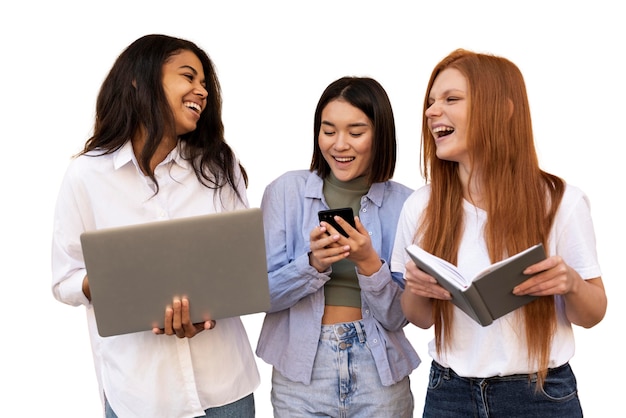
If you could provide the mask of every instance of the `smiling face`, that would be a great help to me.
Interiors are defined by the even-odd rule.
[[[343,100],[339,99],[328,102],[322,111],[321,118],[321,126],[318,135],[318,144],[322,154],[336,178],[341,181],[349,181],[358,177],[368,174],[372,161],[373,124],[363,111]]]
[[[467,145],[468,116],[468,100],[469,94],[467,80],[461,72],[453,68],[449,68],[442,71],[435,79],[429,94],[428,105],[425,115],[427,119],[428,127],[434,138],[437,149],[436,154],[439,159],[457,162],[469,169],[469,155]]]
[[[195,54],[190,51],[184,50],[170,57],[163,65],[163,87],[175,121],[176,137],[190,132],[196,129],[196,125],[206,105],[207,94],[204,71],[201,62]]]

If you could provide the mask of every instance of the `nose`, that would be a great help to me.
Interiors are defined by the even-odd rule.
[[[197,94],[200,98],[204,99],[208,96],[208,92],[206,88],[202,85],[197,85],[195,89],[195,94]]]
[[[434,102],[428,106],[425,112],[425,117],[430,118],[438,116],[441,114],[441,109],[437,102]]]
[[[338,131],[336,137],[335,136],[336,139],[333,146],[336,150],[344,150],[349,148],[349,143],[348,145],[347,136],[349,134],[341,131]]]

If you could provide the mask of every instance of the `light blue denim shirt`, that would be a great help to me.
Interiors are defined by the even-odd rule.
[[[322,193],[323,181],[315,172],[300,170],[285,173],[266,187],[261,204],[263,215],[271,300],[271,307],[264,320],[257,347],[257,355],[291,381],[309,384],[321,329],[321,322],[324,311],[324,285],[330,278],[330,270],[320,273],[309,264],[310,231],[319,224],[317,212],[328,208]],[[407,322],[401,310],[400,300],[403,278],[400,272],[391,273],[389,266],[398,218],[404,202],[412,192],[410,188],[392,181],[373,184],[366,196],[362,197],[359,218],[370,234],[373,245],[384,263],[379,271],[370,276],[357,274],[361,290],[362,314],[367,341],[375,361],[382,384],[388,387],[409,375],[420,364],[420,359],[402,330]]]

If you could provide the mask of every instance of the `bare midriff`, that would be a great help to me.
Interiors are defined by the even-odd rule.
[[[339,323],[350,322],[357,321],[362,319],[361,308],[344,306],[336,306],[326,305],[325,307],[324,314],[322,320],[322,324],[327,325]]]

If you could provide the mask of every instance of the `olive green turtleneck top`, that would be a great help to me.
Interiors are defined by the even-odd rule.
[[[330,279],[324,286],[325,302],[326,305],[338,306],[361,307],[360,287],[358,281],[355,264],[349,260],[345,259],[333,264]],[[324,180],[323,189],[323,194],[327,203],[331,209],[346,207],[351,207],[355,215],[358,216],[361,205],[361,198],[368,193],[369,187],[366,176],[362,176],[352,180],[345,182],[338,180],[331,171],[329,176]]]

